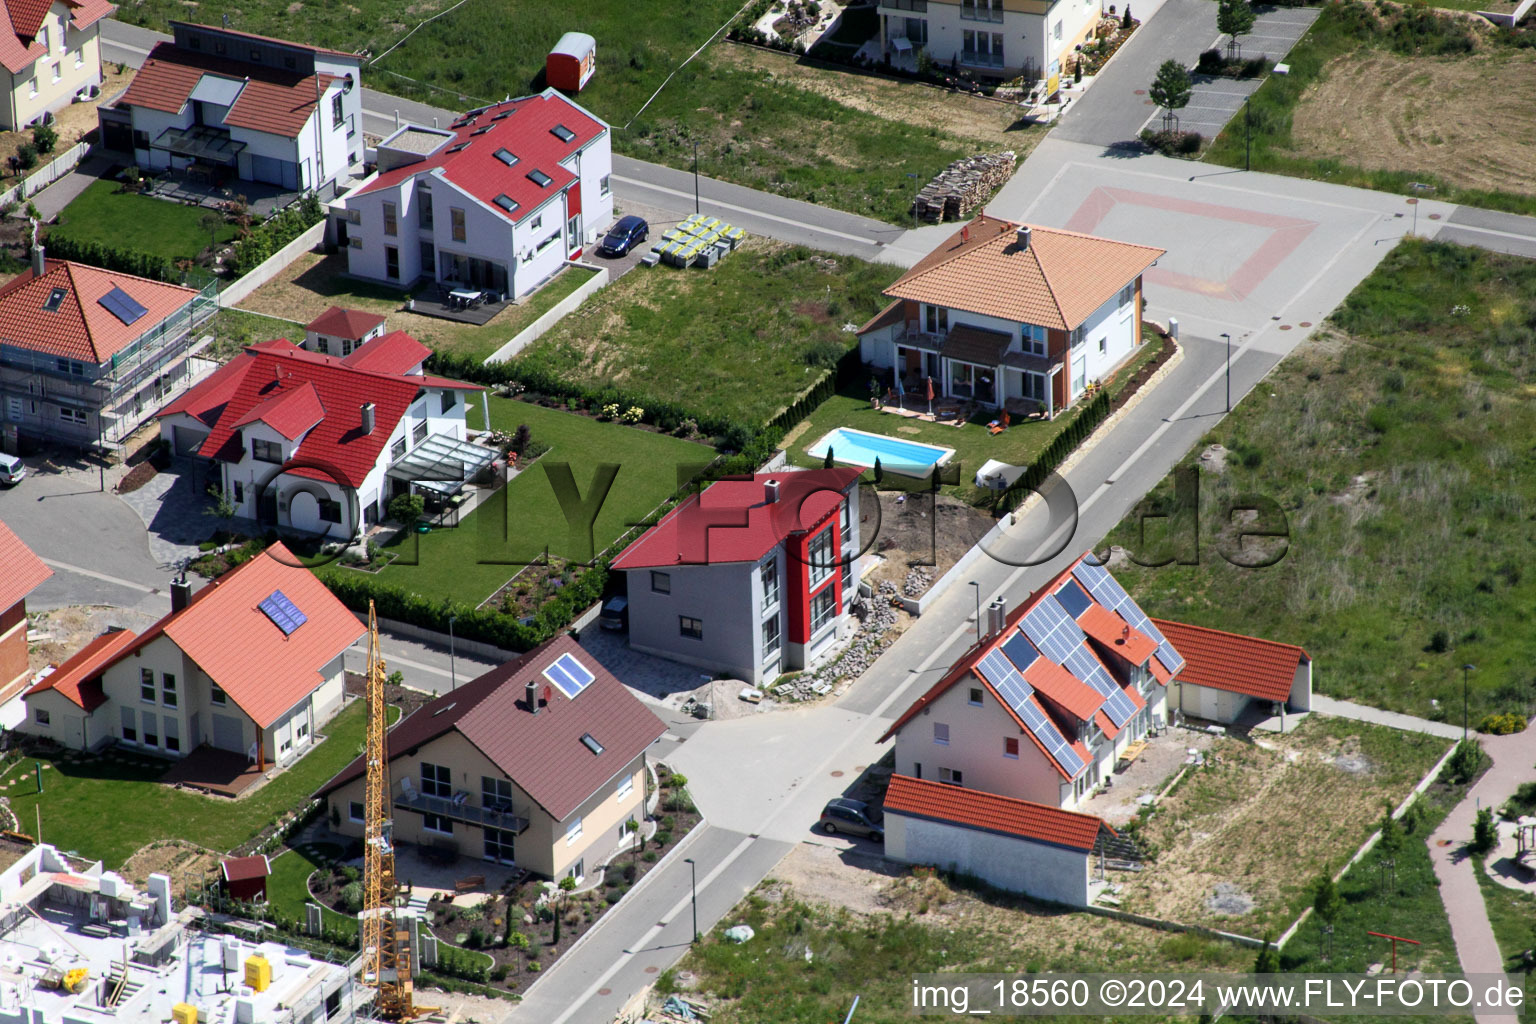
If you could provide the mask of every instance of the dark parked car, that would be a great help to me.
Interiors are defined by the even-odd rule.
[[[622,631],[628,628],[627,596],[615,596],[607,601],[602,608],[598,621],[600,627],[605,630]]]
[[[877,842],[882,842],[884,836],[882,811],[861,801],[844,798],[834,798],[825,806],[820,819],[820,827],[828,834],[841,833],[866,836]]]
[[[648,237],[648,223],[638,216],[629,215],[620,219],[608,232],[599,246],[599,254],[608,256],[621,257],[625,255],[634,247],[646,241]]]

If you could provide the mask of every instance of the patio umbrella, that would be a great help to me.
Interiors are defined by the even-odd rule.
[[[933,378],[930,376],[926,378],[926,396],[928,404],[928,414],[933,415],[932,405],[935,393]]]
[[[904,410],[904,386],[899,370],[895,375],[895,390],[898,397],[899,406]]]

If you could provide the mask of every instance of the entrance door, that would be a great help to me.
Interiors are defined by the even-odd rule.
[[[244,752],[242,723],[239,719],[229,716],[212,714],[213,736],[212,745],[219,749],[240,753]]]

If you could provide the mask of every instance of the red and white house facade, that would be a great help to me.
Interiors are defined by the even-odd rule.
[[[611,138],[608,124],[558,92],[552,89],[471,111],[445,129],[406,124],[377,146],[377,172],[330,205],[335,238],[347,247],[349,273],[357,277],[406,286],[424,278],[461,287],[494,291],[515,298],[530,292],[584,252],[613,217]]]
[[[779,472],[719,481],[682,503],[614,560],[613,568],[625,574],[629,606],[629,644],[634,649],[761,685],[783,672],[807,667],[830,648],[851,607],[860,574],[860,518],[857,468]]]

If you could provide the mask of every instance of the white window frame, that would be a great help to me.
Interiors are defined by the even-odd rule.
[[[1020,746],[1020,742],[1019,737],[1005,737],[1003,758],[1017,760],[1020,756],[1019,752]],[[1008,747],[1011,743],[1014,749],[1012,753],[1009,752]]]
[[[37,725],[47,727],[51,725],[50,712],[46,709],[38,707],[34,709],[34,719]]]
[[[422,830],[436,835],[453,835],[453,822],[447,816],[430,812],[423,812],[422,819]],[[443,828],[434,827],[433,823],[441,824]]]
[[[835,585],[829,584],[811,598],[811,630],[813,637],[832,624],[835,620],[837,613],[837,603],[835,599]]]
[[[581,816],[578,816],[568,825],[565,837],[565,842],[567,846],[573,845],[576,841],[580,839],[583,833],[583,820]]]
[[[622,802],[631,796],[634,789],[634,781],[632,775],[626,774],[621,780],[616,789],[615,796],[616,802]]]
[[[179,698],[176,675],[172,673],[162,672],[161,677],[161,702],[164,707],[176,708],[179,704]]]
[[[423,795],[440,799],[452,799],[452,770],[447,766],[424,761],[419,762],[418,766],[420,770],[421,788]],[[444,772],[447,776],[446,780],[439,778],[439,772]],[[431,780],[428,777],[427,768],[433,769]],[[438,787],[445,787],[441,791]]]
[[[1039,325],[1024,323],[1021,326],[1021,340],[1022,350],[1027,354],[1042,356],[1048,355],[1048,333],[1047,329]]]
[[[939,767],[939,782],[943,784],[963,787],[963,770],[944,767]]]
[[[763,621],[762,628],[763,657],[765,662],[780,651],[782,644],[782,629],[779,617],[776,613]]]
[[[812,539],[807,547],[807,559],[809,570],[809,585],[814,588],[830,577],[834,571],[837,553],[833,545],[833,529],[825,528]]]
[[[984,689],[980,687],[969,687],[968,700],[968,705],[976,707],[980,707],[984,706]]]
[[[765,614],[779,605],[781,599],[779,575],[776,553],[773,557],[759,566],[759,577],[763,595],[761,603],[761,612]]]

